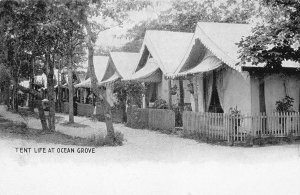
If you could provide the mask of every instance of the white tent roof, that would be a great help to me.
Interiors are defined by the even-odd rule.
[[[137,63],[139,57],[139,53],[119,52],[110,52],[110,58],[104,74],[100,83],[98,84],[103,85],[105,85],[113,82],[119,79],[128,79],[131,75]]]
[[[193,33],[174,32],[170,31],[161,31],[147,30],[145,36],[140,54],[139,64],[142,59],[144,51],[147,48],[153,57],[157,62],[163,74],[174,73],[174,72],[180,63],[189,46],[193,36]],[[137,72],[139,63],[138,65],[137,63],[135,70]]]
[[[84,81],[79,83],[73,86],[76,88],[82,87],[83,88],[90,88],[91,86],[91,79],[89,78],[85,80]]]
[[[99,82],[100,81],[101,81],[103,77],[108,64],[108,59],[110,59],[106,56],[94,56],[93,61],[94,59],[94,67],[96,76]],[[90,78],[87,78],[87,79],[83,81],[78,84],[74,85],[74,87],[79,87],[90,88],[91,86],[91,82]],[[85,61],[83,65],[85,67],[89,66],[88,65],[88,61]],[[88,69],[87,77],[91,76],[90,75]]]
[[[139,53],[120,52],[110,52],[110,55],[117,72],[119,73],[121,77],[125,79],[126,78],[130,77],[139,59]]]
[[[172,77],[183,73],[183,72],[192,52],[194,52],[194,55],[197,55],[195,44],[196,41],[198,40],[214,55],[223,62],[229,66],[241,72],[241,66],[236,66],[240,61],[238,57],[239,55],[239,49],[237,43],[239,43],[243,37],[247,36],[251,34],[251,26],[247,24],[220,23],[199,22],[197,26],[192,40],[183,59],[174,74],[168,74]],[[283,67],[300,67],[299,63],[288,61],[283,61]],[[263,67],[265,64],[259,64],[258,67]],[[254,66],[249,63],[245,66]],[[200,63],[199,65],[204,65]]]

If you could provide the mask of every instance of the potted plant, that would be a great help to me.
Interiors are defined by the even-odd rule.
[[[194,90],[193,83],[189,83],[187,84],[188,90],[191,94],[194,94]]]
[[[276,111],[280,113],[289,113],[294,112],[293,108],[294,98],[288,96],[284,96],[286,97],[276,102]],[[282,124],[284,127],[286,123],[286,120],[283,120],[280,116],[279,119],[279,124]]]
[[[177,85],[173,85],[175,86],[171,87],[171,92],[170,90],[171,95],[176,95],[177,93]]]

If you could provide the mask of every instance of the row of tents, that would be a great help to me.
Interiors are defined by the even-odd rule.
[[[245,114],[257,114],[262,112],[271,113],[276,111],[276,102],[288,96],[294,98],[293,107],[293,111],[299,111],[299,99],[300,95],[299,86],[299,63],[288,61],[284,61],[281,70],[276,72],[265,68],[263,63],[256,66],[249,63],[244,65],[240,64],[238,44],[243,37],[251,34],[251,26],[247,24],[217,23],[213,23],[199,22],[194,33],[148,30],[145,35],[141,49],[139,53],[116,52],[111,52],[108,57],[100,56],[95,56],[94,62],[96,74],[99,81],[99,85],[105,85],[108,98],[113,105],[113,93],[110,84],[118,80],[132,80],[147,84],[147,88],[143,102],[143,107],[150,107],[155,100],[159,99],[163,99],[170,105],[178,104],[183,100],[185,105],[191,105],[192,110],[198,112],[209,112],[228,113],[234,109]],[[76,85],[76,88],[88,89],[91,84],[87,74],[86,80]],[[88,94],[85,91],[83,100]],[[181,86],[184,90],[179,90]]]

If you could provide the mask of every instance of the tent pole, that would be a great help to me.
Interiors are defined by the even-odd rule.
[[[195,76],[193,78],[193,84],[194,94],[193,92],[195,107],[195,112],[199,112],[199,108],[198,93],[197,78],[199,77]]]
[[[142,97],[142,108],[146,108],[146,94],[147,94],[146,90],[146,86],[144,82],[142,84],[145,89],[145,92]]]
[[[172,100],[171,87],[172,83],[171,85],[171,79],[168,79],[168,103],[169,109],[172,109]]]

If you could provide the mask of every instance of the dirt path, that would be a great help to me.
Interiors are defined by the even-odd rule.
[[[300,194],[300,153],[298,145],[289,145],[246,148],[219,146],[215,146],[152,131],[128,128],[121,124],[115,124],[115,129],[122,132],[127,140],[123,146],[117,147],[106,147],[96,148],[96,154],[19,154],[15,152],[15,147],[67,147],[65,146],[42,143],[36,143],[32,141],[0,139],[0,153],[1,157],[0,166],[1,173],[0,178],[0,194],[27,194],[25,192],[32,194],[187,194]],[[94,133],[105,134],[105,124],[100,122],[93,122],[83,117],[75,117],[75,121],[90,126],[82,129],[67,128],[58,124],[57,130],[75,136],[88,136]],[[14,114],[6,112],[3,106],[0,106],[0,115],[13,120],[23,120]],[[29,123],[30,127],[40,127],[39,120],[30,118]],[[58,115],[64,117],[68,115]]]

